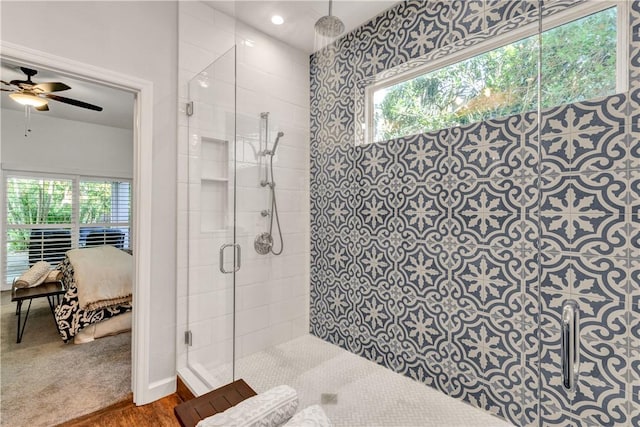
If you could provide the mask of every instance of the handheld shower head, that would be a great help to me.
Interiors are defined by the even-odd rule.
[[[280,131],[281,132],[278,132],[273,148],[270,150],[270,154],[273,156],[275,154],[277,146],[279,142],[280,138],[284,136],[284,132]]]

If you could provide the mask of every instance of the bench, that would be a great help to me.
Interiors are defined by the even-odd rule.
[[[175,414],[182,427],[195,427],[198,422],[215,414],[222,412],[231,407],[236,405],[242,401],[257,394],[244,380],[240,379],[207,393],[177,405],[174,409]]]
[[[55,320],[55,306],[60,303],[60,296],[64,294],[67,289],[62,281],[43,283],[37,286],[29,288],[16,288],[14,283],[11,294],[11,301],[17,303],[16,311],[17,321],[17,343],[21,342],[33,299],[45,297],[47,298],[57,329],[57,323]],[[22,319],[22,303],[27,300],[30,301],[23,321]]]

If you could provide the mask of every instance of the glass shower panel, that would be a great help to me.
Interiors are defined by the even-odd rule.
[[[187,351],[187,362],[190,369],[210,388],[215,388],[233,381],[234,359],[234,296],[235,272],[240,266],[240,251],[235,242],[235,193],[236,147],[236,53],[234,47],[197,75],[189,83],[189,95],[192,105],[188,126],[189,130],[189,256],[188,297],[188,335],[186,339],[191,341]]]
[[[639,343],[633,332],[634,319],[638,318],[637,296],[639,287],[633,268],[638,265],[638,249],[633,243],[634,230],[637,237],[637,218],[633,219],[633,200],[638,200],[637,163],[633,164],[633,147],[637,145],[639,135],[631,120],[639,105],[634,103],[629,76],[637,75],[637,63],[628,54],[633,51],[631,22],[638,20],[637,2],[587,2],[544,2],[541,60],[541,113],[537,136],[540,146],[540,192],[539,213],[541,233],[539,258],[540,394],[540,425],[558,426],[606,425],[635,426],[640,422],[638,366]]]
[[[279,214],[273,203],[273,197],[279,197],[282,202],[288,195],[287,182],[276,180],[282,176],[281,170],[271,167],[272,160],[278,166],[278,148],[273,152],[279,129],[274,122],[270,112],[264,111],[257,114],[241,114],[241,110],[249,110],[248,106],[240,105],[237,123],[237,136],[238,146],[242,148],[242,154],[238,153],[237,168],[237,183],[238,187],[237,202],[236,240],[242,246],[245,266],[236,274],[237,299],[236,304],[236,378],[247,378],[247,374],[238,363],[240,359],[280,343],[285,338],[279,337],[273,323],[280,313],[274,312],[277,307],[272,303],[278,293],[288,282],[284,268],[283,257],[278,257],[284,244],[279,231]],[[284,132],[279,139],[285,140]]]

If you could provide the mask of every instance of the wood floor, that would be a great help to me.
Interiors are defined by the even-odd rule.
[[[137,406],[133,403],[131,394],[128,399],[93,413],[59,425],[58,427],[127,427],[131,426],[136,427],[150,426],[157,427],[181,427],[175,416],[173,410],[175,406],[194,397],[182,382],[178,378],[178,387],[177,392],[164,398],[147,405]]]

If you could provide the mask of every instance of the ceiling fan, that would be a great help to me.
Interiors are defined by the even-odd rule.
[[[8,95],[15,101],[26,106],[31,106],[40,111],[49,111],[48,100],[52,100],[96,111],[103,111],[102,107],[91,104],[81,101],[52,94],[52,92],[58,92],[71,89],[71,87],[61,82],[51,82],[37,83],[31,80],[31,77],[37,74],[36,70],[31,69],[24,67],[20,67],[23,73],[27,76],[27,80],[13,80],[8,83],[4,81],[0,80],[1,84],[11,88],[0,88],[1,91],[5,91],[12,92]]]

